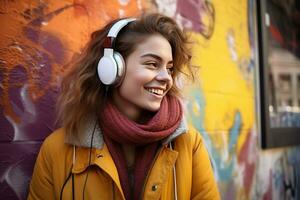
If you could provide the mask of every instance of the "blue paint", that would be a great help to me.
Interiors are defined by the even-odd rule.
[[[222,157],[222,152],[214,146],[209,134],[205,129],[204,122],[205,113],[204,112],[204,108],[206,105],[205,99],[201,89],[197,88],[190,91],[189,95],[192,95],[188,98],[192,100],[187,104],[188,116],[193,125],[201,134],[207,147],[217,180],[222,181],[231,181],[234,167],[234,165],[236,162],[236,154],[235,145],[237,141],[242,125],[242,119],[240,111],[236,111],[232,127],[229,130],[229,143],[227,151],[230,159],[225,162],[221,159]],[[197,103],[200,108],[200,115],[197,117],[193,111],[193,103]],[[223,150],[225,149],[220,149]]]
[[[234,122],[232,127],[229,131],[229,150],[233,150],[233,149],[235,146],[237,142],[238,137],[241,129],[242,123],[242,119],[241,114],[238,110],[235,114],[234,118]]]

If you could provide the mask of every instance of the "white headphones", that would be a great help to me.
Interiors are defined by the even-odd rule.
[[[104,52],[103,57],[99,60],[97,69],[99,78],[102,83],[106,85],[110,85],[118,83],[121,79],[125,72],[125,62],[121,54],[117,52],[114,51],[114,42],[117,36],[121,29],[127,25],[129,23],[136,20],[135,18],[129,18],[125,19],[122,19],[113,24],[108,33],[107,38],[110,42],[109,46],[104,48]]]

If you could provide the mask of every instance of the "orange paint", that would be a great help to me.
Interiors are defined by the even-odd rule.
[[[46,94],[50,90],[58,87],[59,79],[70,69],[63,67],[71,58],[74,53],[78,53],[87,41],[91,32],[99,28],[112,19],[122,16],[135,16],[148,6],[144,1],[138,5],[138,1],[130,1],[121,4],[118,0],[76,0],[72,1],[68,0],[59,1],[53,0],[47,0],[42,3],[37,0],[29,0],[21,2],[13,1],[6,1],[0,5],[0,11],[5,14],[0,14],[0,27],[6,27],[0,30],[0,61],[2,94],[0,98],[0,104],[4,109],[4,115],[12,118],[15,122],[19,122],[18,115],[15,113],[11,104],[11,98],[9,94],[9,90],[15,88],[20,88],[25,84],[17,80],[11,80],[11,72],[18,66],[23,66],[27,77],[27,83],[29,87],[29,95],[33,102],[35,102]],[[55,49],[56,45],[58,50],[59,54]]]

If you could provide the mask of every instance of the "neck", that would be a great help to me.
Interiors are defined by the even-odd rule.
[[[137,110],[139,109],[134,108],[134,105],[128,106],[122,106],[117,103],[115,102],[117,101],[113,101],[114,103],[114,104],[121,113],[131,120],[137,122],[140,120],[141,116],[141,111]]]
[[[122,100],[122,98],[116,93],[118,92],[114,92],[111,99],[118,110],[129,119],[135,122],[142,124],[146,123],[153,115],[154,114],[150,112],[142,109],[136,105]]]

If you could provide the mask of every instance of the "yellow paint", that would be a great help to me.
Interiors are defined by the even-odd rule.
[[[233,0],[227,1],[213,1],[216,15],[215,20],[215,28],[212,36],[208,41],[198,33],[191,33],[191,37],[195,42],[193,49],[193,64],[200,66],[199,75],[199,82],[201,83],[196,86],[203,92],[206,104],[204,110],[205,116],[204,127],[207,132],[212,136],[220,132],[224,132],[228,133],[234,122],[234,115],[236,111],[240,111],[242,118],[242,130],[238,139],[236,152],[239,152],[245,141],[247,135],[254,125],[254,99],[253,88],[254,84],[252,79],[245,78],[245,72],[243,62],[250,60],[250,48],[248,32],[247,7],[247,1]],[[234,45],[230,46],[228,40],[230,35],[234,40]],[[236,59],[232,59],[231,53],[231,49],[235,49]],[[220,146],[223,141],[213,141],[213,145]],[[196,116],[199,110],[194,109]],[[219,137],[210,137],[213,139]]]

